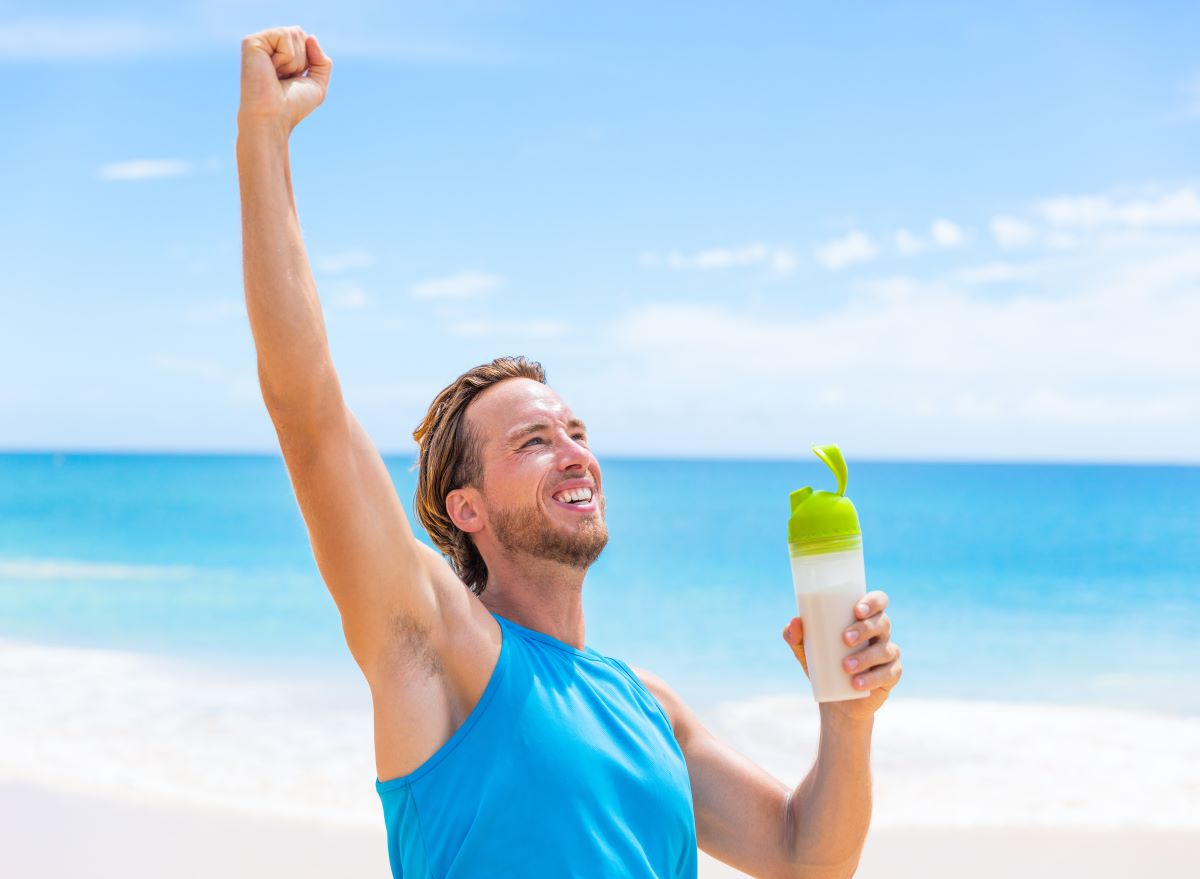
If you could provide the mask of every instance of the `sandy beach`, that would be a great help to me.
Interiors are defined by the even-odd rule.
[[[172,805],[132,804],[24,785],[0,784],[0,815],[4,816],[3,844],[0,848],[0,875],[17,879],[62,879],[81,875],[127,879],[194,879],[217,876],[234,879],[286,876],[302,879],[337,876],[385,879],[389,875],[382,822],[376,830],[331,827],[323,824]],[[1148,875],[1180,875],[1200,858],[1200,836],[1194,832],[1136,830],[1102,831],[1028,829],[920,829],[873,829],[858,874],[863,879],[933,879],[965,876],[980,879],[1020,876],[1090,877],[1100,879]],[[745,875],[701,854],[701,879]]]
[[[383,821],[372,779],[369,707],[362,686],[254,676],[238,679],[189,664],[126,652],[0,642],[0,703],[8,707],[0,730],[0,876],[9,877],[370,876],[389,875]],[[1200,765],[1194,757],[1200,717],[1099,706],[896,697],[876,716],[872,762],[874,793],[872,822],[859,877],[1119,876],[1180,874],[1200,859]],[[716,736],[790,785],[798,782],[813,764],[820,724],[816,704],[804,694],[720,701],[700,714]],[[701,877],[742,875],[702,854]]]

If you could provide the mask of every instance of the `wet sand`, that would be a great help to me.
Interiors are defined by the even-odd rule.
[[[0,784],[0,813],[3,817],[0,850],[0,875],[23,879],[65,879],[81,875],[127,879],[188,879],[217,876],[245,879],[284,875],[298,879],[340,876],[386,879],[389,875],[383,826],[370,830],[174,805],[124,802],[16,784]],[[857,876],[867,879],[931,879],[1043,876],[1115,879],[1141,875],[1184,875],[1200,858],[1200,835],[1190,831],[1102,830],[886,828],[872,831]],[[702,854],[701,879],[744,875]]]

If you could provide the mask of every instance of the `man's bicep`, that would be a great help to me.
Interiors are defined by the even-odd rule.
[[[317,566],[340,612],[347,642],[360,667],[375,663],[388,646],[400,621],[434,634],[440,615],[431,563],[417,541],[382,459],[353,414],[345,409],[344,418],[299,437],[280,438],[288,470],[307,528]]]
[[[675,692],[658,677],[641,669],[634,669],[638,676],[664,707],[685,758],[691,783],[698,845],[706,853],[752,876],[759,877],[784,877],[792,874],[788,861],[788,801],[791,791],[785,784],[715,737]]]

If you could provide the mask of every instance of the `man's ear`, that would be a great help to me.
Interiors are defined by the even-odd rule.
[[[446,497],[446,507],[448,516],[457,528],[466,533],[474,533],[482,530],[485,520],[480,493],[474,488],[466,487],[451,491]]]

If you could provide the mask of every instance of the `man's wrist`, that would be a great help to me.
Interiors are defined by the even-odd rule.
[[[238,129],[237,140],[237,147],[239,151],[251,149],[275,149],[286,148],[291,134],[285,123],[275,118],[239,114],[237,120]]]
[[[874,714],[861,714],[853,711],[854,702],[850,703],[850,709],[837,702],[821,702],[818,707],[822,726],[846,732],[864,732],[868,734],[873,730]]]

